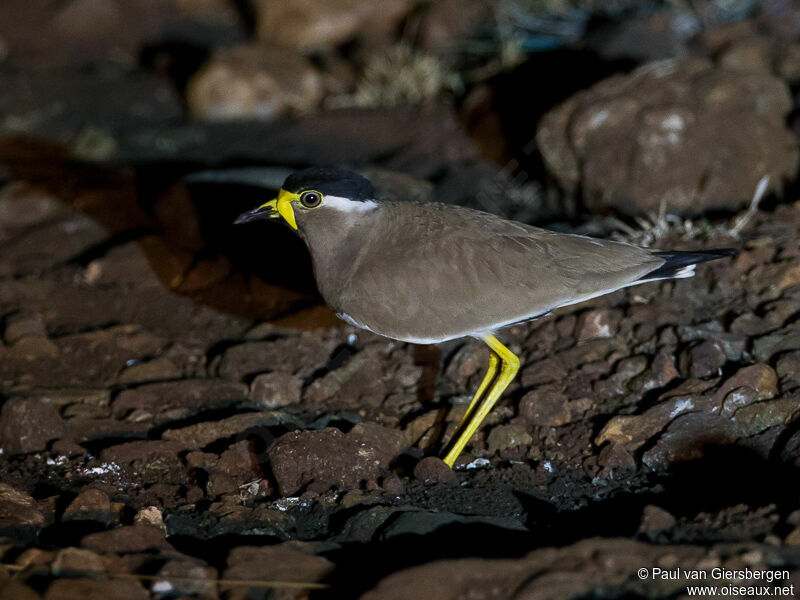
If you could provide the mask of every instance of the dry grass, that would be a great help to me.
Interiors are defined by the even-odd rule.
[[[646,247],[655,246],[663,239],[667,237],[677,237],[684,240],[690,240],[717,234],[726,235],[734,239],[738,239],[742,231],[757,213],[759,205],[763,198],[769,186],[770,176],[766,175],[759,180],[747,211],[728,222],[713,224],[704,218],[697,220],[685,219],[673,214],[668,214],[666,203],[661,204],[659,213],[636,218],[637,229],[616,218],[612,219],[613,224],[619,229],[612,234],[613,238]]]

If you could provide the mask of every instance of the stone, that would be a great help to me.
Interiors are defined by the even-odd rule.
[[[81,520],[97,521],[105,524],[110,522],[113,518],[110,499],[107,494],[100,490],[93,488],[82,490],[77,496],[67,507],[62,516],[62,521]]]
[[[22,454],[46,450],[49,443],[53,440],[66,437],[67,429],[65,422],[59,415],[57,407],[47,397],[39,398],[13,397],[5,402],[0,410],[0,446],[5,454]]]
[[[165,524],[163,520],[163,514],[161,508],[154,506],[150,506],[140,509],[134,516],[133,521],[134,525],[145,525],[157,528],[165,534],[167,532]]]
[[[247,389],[245,385],[217,379],[190,379],[178,381],[148,384],[124,390],[117,395],[112,405],[112,415],[118,419],[141,421],[157,425],[184,419],[205,411],[226,408],[242,402],[247,397]]]
[[[413,4],[412,0],[387,0],[377,5],[364,0],[255,0],[256,33],[259,39],[274,44],[305,49],[318,49],[340,44],[360,34],[374,36],[389,33],[409,11]]]
[[[182,373],[180,369],[167,357],[160,357],[154,359],[135,363],[123,370],[118,379],[118,383],[124,384],[141,383],[159,380],[176,379],[181,377]]]
[[[533,442],[533,438],[523,426],[518,424],[509,424],[493,427],[490,431],[487,440],[488,449],[490,453],[494,453],[519,446],[530,446]]]
[[[310,583],[318,581],[334,570],[334,564],[326,558],[314,555],[302,544],[285,543],[271,546],[256,547],[250,546],[234,547],[227,556],[227,567],[221,577],[225,579],[244,580],[263,580]],[[233,600],[242,600],[252,597],[247,588],[242,586],[228,587],[222,585],[222,589],[227,591],[226,598]],[[287,597],[297,597],[293,595]]]
[[[276,411],[242,413],[215,421],[206,421],[180,428],[166,430],[162,435],[162,439],[178,442],[184,447],[191,448],[203,448],[216,440],[239,436],[243,436],[249,429],[264,428],[291,421],[287,414]]]
[[[76,571],[90,571],[101,572],[115,569],[112,568],[112,561],[106,556],[102,556],[90,550],[73,547],[67,547],[58,551],[52,562],[52,569],[54,573]]]
[[[577,326],[576,337],[578,341],[582,341],[600,338],[608,338],[616,335],[619,324],[622,318],[622,311],[614,309],[603,308],[591,310],[580,315]]]
[[[653,446],[642,455],[642,462],[651,469],[661,469],[668,468],[676,463],[699,459],[703,457],[707,448],[729,445],[737,439],[736,427],[731,421],[717,415],[706,413],[687,413],[672,420]]]
[[[724,381],[714,395],[714,401],[722,404],[722,415],[731,416],[742,404],[729,403],[726,399],[733,391],[745,388],[753,391],[753,401],[761,401],[770,399],[776,396],[778,392],[778,379],[775,370],[765,364],[756,364],[743,367],[732,376]]]
[[[81,542],[82,546],[100,553],[106,553],[125,554],[145,552],[151,550],[156,550],[169,552],[173,550],[166,540],[164,533],[160,528],[149,525],[140,524],[119,527],[105,531],[90,534],[84,537]]]
[[[101,471],[105,465],[107,473],[115,479],[128,484],[133,482],[137,485],[142,485],[162,483],[170,483],[183,484],[186,480],[186,470],[178,455],[186,447],[182,444],[175,441],[155,440],[129,442],[112,446],[103,450],[100,455]]]
[[[688,371],[691,376],[697,378],[705,378],[719,375],[720,370],[727,360],[727,356],[721,344],[715,340],[706,340],[689,348],[680,358],[679,362],[681,366],[680,370],[684,373]]]
[[[457,478],[452,469],[437,457],[431,456],[424,458],[415,465],[413,472],[414,478],[426,484],[436,484],[440,483],[451,484],[457,484]]]
[[[325,366],[327,360],[334,348],[334,343],[328,341],[322,342],[312,336],[295,336],[269,341],[249,342],[232,346],[225,351],[218,368],[220,375],[225,378],[239,380],[268,371],[294,374],[304,379]]]
[[[793,177],[798,163],[797,144],[783,123],[791,105],[785,83],[766,73],[723,70],[701,59],[655,61],[624,75],[615,75],[570,98],[541,119],[536,138],[547,167],[567,189],[582,189],[584,202],[591,211],[608,205],[625,214],[658,214],[662,203],[669,214],[696,215],[712,210],[734,211],[747,206],[767,164],[775,182]],[[715,155],[714,165],[694,157]],[[735,131],[726,126],[732,122],[738,123]]]
[[[273,120],[289,113],[303,113],[314,109],[319,104],[323,92],[321,76],[307,59],[291,50],[252,44],[217,50],[206,64],[190,79],[187,89],[187,100],[191,111],[198,118],[217,121],[235,119]]]
[[[0,530],[15,530],[27,528],[38,528],[45,524],[45,519],[35,500],[26,493],[4,483],[0,483]]]
[[[14,314],[4,319],[3,339],[7,345],[13,345],[22,338],[31,336],[38,337],[46,337],[47,333],[43,319],[41,314],[34,315]]]
[[[358,488],[363,483],[376,482],[378,477],[400,453],[399,448],[405,448],[405,436],[400,432],[372,425],[366,431],[353,429],[347,435],[332,427],[317,431],[300,431],[287,433],[277,439],[268,449],[269,462],[280,494],[286,496],[297,494],[312,484],[318,491],[324,491],[334,486],[344,489]]]
[[[70,208],[56,197],[49,194],[44,190],[25,182],[13,182],[0,188],[0,228],[7,230],[16,230],[54,220],[62,220],[70,216],[71,212]]]
[[[44,600],[72,600],[79,598],[86,600],[148,600],[151,594],[137,581],[130,579],[110,579],[104,580],[61,578],[55,580],[48,588],[44,596]]]
[[[646,505],[643,510],[642,517],[638,531],[641,533],[656,533],[670,529],[675,525],[677,521],[675,517],[665,510],[657,506],[651,505]]]
[[[619,415],[612,418],[599,433],[595,442],[599,445],[607,441],[622,445],[628,452],[633,452],[662,431],[670,423],[681,415],[694,412],[709,411],[713,405],[710,399],[696,396],[677,396],[655,405],[639,415]]]
[[[206,600],[214,600],[218,599],[217,586],[217,570],[198,561],[192,560],[169,560],[156,574],[157,578],[153,581],[151,590],[159,595],[169,595],[198,598]]]
[[[249,398],[261,408],[272,409],[294,405],[300,402],[303,382],[299,377],[291,374],[279,372],[271,372],[256,376],[251,385]]]
[[[569,423],[572,419],[568,397],[561,390],[559,384],[546,385],[526,393],[520,401],[519,408],[520,416],[528,423],[535,425],[549,427],[557,427]]]

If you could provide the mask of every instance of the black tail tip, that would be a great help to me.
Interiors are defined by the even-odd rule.
[[[733,248],[714,249],[693,251],[662,251],[654,252],[653,255],[663,258],[665,262],[663,265],[654,271],[647,274],[645,278],[667,278],[675,276],[679,271],[685,267],[696,264],[713,260],[735,256],[739,252]]]

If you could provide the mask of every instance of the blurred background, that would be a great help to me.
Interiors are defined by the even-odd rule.
[[[798,157],[800,70],[800,2],[778,0],[0,0],[0,558],[0,595],[29,598],[254,597],[371,597],[463,597],[469,592],[531,593],[559,581],[551,597],[676,597],[678,584],[639,581],[634,573],[669,552],[681,566],[786,567],[798,583],[800,531],[800,275]],[[343,166],[371,178],[381,197],[464,205],[537,225],[666,248],[736,247],[740,256],[701,267],[694,279],[620,292],[507,331],[503,338],[524,362],[520,377],[452,473],[420,459],[439,453],[488,363],[482,345],[467,340],[426,348],[400,344],[343,327],[316,292],[307,251],[295,234],[276,222],[233,228],[236,215],[272,198],[289,172],[311,166]],[[321,582],[336,590],[220,587],[219,576]],[[70,568],[163,577],[166,583],[56,577]],[[458,565],[464,556],[480,560],[470,572],[487,574],[473,582]]]

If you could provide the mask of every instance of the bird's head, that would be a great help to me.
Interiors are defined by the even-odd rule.
[[[312,168],[296,172],[287,177],[276,198],[240,215],[234,223],[239,224],[261,219],[283,218],[294,230],[298,230],[311,214],[322,214],[329,211],[344,213],[369,211],[376,206],[374,188],[368,180],[355,173],[345,170],[329,168]]]

